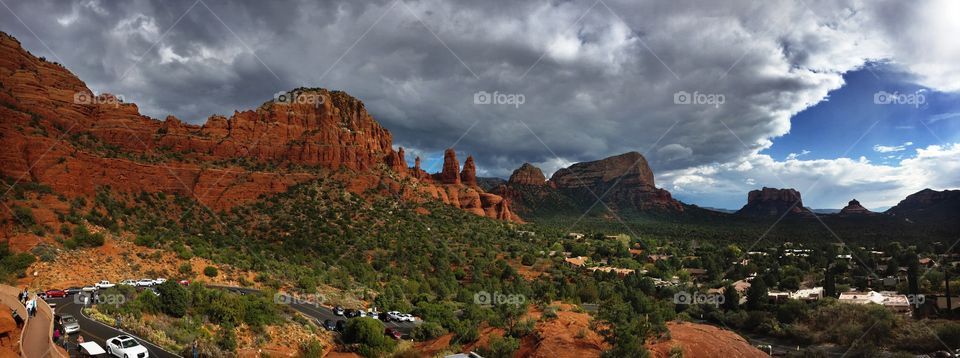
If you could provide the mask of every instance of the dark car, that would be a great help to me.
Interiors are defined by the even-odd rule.
[[[383,322],[390,322],[390,317],[386,312],[382,312],[378,314],[377,319],[378,319]]]
[[[330,319],[325,319],[327,320],[324,320],[322,325],[326,330],[331,331],[332,331],[336,329],[336,325],[335,322]]]
[[[71,287],[64,290],[67,295],[74,295],[79,293],[82,292],[82,288],[80,287]]]
[[[343,320],[338,320],[335,325],[335,329],[334,330],[338,332],[343,332],[345,328],[345,321]]]
[[[352,318],[360,316],[359,315],[359,311],[352,309],[346,309],[344,312],[344,316],[348,318]]]
[[[52,290],[47,290],[45,293],[45,297],[50,298],[61,298],[66,296],[66,292],[62,290],[56,289],[50,289]]]
[[[343,307],[339,306],[335,306],[333,310],[333,313],[338,316],[342,316],[344,315],[344,311]]]
[[[388,336],[397,340],[398,340],[402,338],[402,333],[399,331],[393,328],[386,328],[384,334]]]

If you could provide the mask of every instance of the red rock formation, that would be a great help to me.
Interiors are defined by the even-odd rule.
[[[804,207],[802,202],[800,193],[794,189],[780,189],[763,187],[762,190],[754,190],[749,192],[747,204],[737,212],[737,214],[762,217],[778,217],[786,213],[793,214],[810,214],[809,210]]]
[[[477,186],[476,168],[474,160],[472,156],[468,156],[464,164],[463,170],[460,174],[461,180],[464,185],[475,187]]]
[[[109,186],[114,190],[179,193],[219,210],[251,202],[263,195],[285,191],[290,185],[318,178],[317,170],[297,170],[304,166],[325,169],[347,168],[356,177],[346,186],[357,193],[383,182],[390,191],[412,198],[411,190],[377,168],[385,166],[402,178],[407,171],[403,150],[393,151],[391,134],[370,116],[362,102],[342,92],[322,89],[294,89],[291,95],[311,99],[294,103],[269,101],[253,110],[235,112],[229,117],[213,115],[201,126],[187,124],[172,116],[160,121],[141,115],[137,106],[110,95],[94,96],[85,84],[61,65],[38,59],[22,48],[17,40],[0,32],[0,162],[0,175],[46,184],[59,193],[71,196],[92,195],[98,187]],[[477,191],[460,193],[467,188],[458,187],[456,206],[487,217],[518,220],[504,203]],[[455,156],[451,156],[452,170],[445,165],[444,170],[451,183],[459,185],[459,175]],[[429,176],[418,168],[412,177],[420,179],[421,192],[430,190]],[[247,164],[268,169],[259,172]]]
[[[840,215],[871,215],[875,214],[861,205],[856,199],[849,201],[847,206],[840,210]]]
[[[525,163],[513,172],[508,181],[509,184],[543,186],[546,182],[546,178],[540,168],[537,167],[529,163]]]
[[[443,184],[461,184],[461,179],[459,169],[459,163],[456,157],[456,152],[451,148],[445,149],[442,171],[434,176],[437,181]]]
[[[669,192],[655,187],[653,174],[645,158],[637,152],[631,152],[595,161],[578,163],[559,170],[551,177],[550,183],[562,192],[575,197],[578,202],[595,202],[597,197],[602,196],[605,203],[613,209],[620,208],[633,208],[641,211],[654,210],[676,212],[683,212],[683,205],[672,198]]]

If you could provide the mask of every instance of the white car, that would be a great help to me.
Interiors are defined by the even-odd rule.
[[[96,287],[99,289],[104,289],[111,288],[115,286],[115,284],[111,283],[112,282],[105,280],[103,280],[95,284],[95,288]]]
[[[389,311],[388,313],[387,311],[387,316],[390,321],[401,321],[401,315],[403,314],[397,311]]]
[[[409,314],[400,314],[399,317],[399,321],[404,322],[415,322],[416,318],[413,315]]]
[[[150,287],[154,285],[155,283],[153,279],[142,279],[138,281],[137,280],[136,285],[138,287]]]
[[[136,286],[138,281],[127,279],[120,282],[119,285],[130,286]]]
[[[154,280],[154,284],[157,285],[163,284],[163,283],[167,281],[167,279],[165,278],[158,278]]]
[[[147,349],[133,338],[126,335],[122,335],[110,339],[106,341],[106,350],[109,355],[122,358],[145,358],[149,357],[149,353]]]
[[[96,286],[90,285],[92,286],[84,286],[81,290],[84,292],[93,292],[98,290],[98,287]]]

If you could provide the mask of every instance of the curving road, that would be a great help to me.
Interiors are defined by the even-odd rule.
[[[133,337],[148,349],[150,357],[168,358],[179,357],[179,355],[168,351],[140,337],[92,319],[84,315],[82,311],[82,304],[77,303],[73,295],[63,298],[48,298],[47,302],[58,304],[55,310],[59,313],[70,314],[77,318],[80,325],[80,333],[87,342],[94,341],[106,349],[106,340],[124,334]],[[290,307],[314,319],[316,324],[320,324],[325,320],[329,319],[335,322],[339,320],[347,320],[346,316],[336,316],[330,308],[316,304],[297,302],[290,296],[284,296]],[[411,330],[423,321],[415,322],[384,322],[385,326],[396,329],[405,335],[409,334]],[[259,290],[248,288],[208,285],[209,288],[222,289],[239,294],[250,294],[259,293]],[[79,334],[72,334],[66,337],[72,352],[76,352],[76,340]]]

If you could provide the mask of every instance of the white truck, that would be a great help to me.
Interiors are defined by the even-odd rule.
[[[115,284],[111,283],[112,282],[105,280],[103,280],[99,282],[94,285],[99,289],[104,289],[111,288],[115,286]]]

